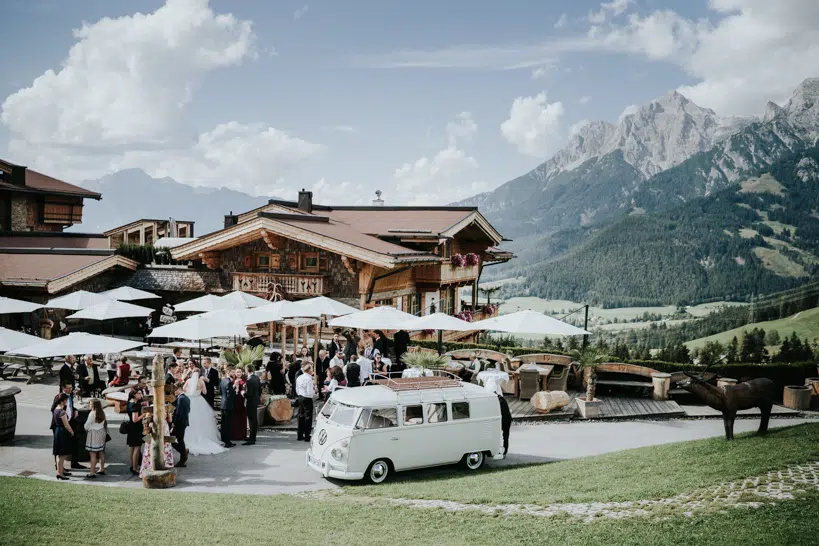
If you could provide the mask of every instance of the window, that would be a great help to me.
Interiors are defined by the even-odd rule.
[[[415,406],[407,406],[403,408],[403,424],[406,426],[421,424],[423,423],[423,409],[421,405],[417,405]]]
[[[358,407],[349,406],[339,403],[329,419],[332,422],[342,426],[352,427],[358,410]]]
[[[317,252],[304,252],[299,254],[299,270],[302,272],[319,273],[319,257]]]
[[[447,407],[445,403],[436,403],[427,405],[427,423],[439,423],[447,421]]]
[[[66,201],[50,198],[46,198],[42,205],[41,214],[43,223],[53,223],[67,225],[65,224],[81,223],[82,219],[82,202]]]
[[[280,258],[279,254],[275,253],[258,252],[254,254],[254,267],[259,269],[270,270],[278,270],[280,266]]]
[[[334,401],[331,400],[324,404],[320,413],[324,416],[328,418],[329,418],[333,411],[337,405]]]
[[[270,262],[270,256],[266,254],[258,254],[256,257],[256,267],[265,268],[269,268]]]
[[[397,408],[364,408],[361,413],[356,428],[361,429],[376,429],[398,427]]]
[[[468,419],[470,415],[469,406],[469,402],[453,402],[452,405],[453,420]]]

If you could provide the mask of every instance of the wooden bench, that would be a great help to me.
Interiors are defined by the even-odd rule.
[[[46,361],[42,359],[32,357],[16,356],[6,355],[0,355],[0,378],[5,379],[10,376],[16,378],[22,369],[28,376],[27,384],[33,383],[36,378],[36,374],[42,371],[44,375],[53,375],[53,366],[50,359]]]
[[[603,363],[598,365],[597,370],[598,373],[597,385],[644,389],[649,393],[653,391],[653,386],[652,375],[659,372],[653,369],[632,364],[618,363]],[[599,374],[621,374],[629,376],[637,376],[644,377],[648,380],[643,381],[626,378],[621,379],[617,378],[611,379],[606,377],[600,378]],[[587,384],[589,375],[591,370],[587,367],[584,371],[584,384]]]

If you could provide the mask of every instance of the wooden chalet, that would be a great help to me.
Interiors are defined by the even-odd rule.
[[[109,248],[116,248],[121,245],[126,244],[151,245],[163,238],[194,238],[194,221],[181,221],[170,219],[163,220],[157,219],[141,219],[103,232],[108,239]]]
[[[377,305],[392,305],[411,313],[425,314],[435,310],[453,314],[461,311],[460,289],[476,285],[485,266],[510,260],[513,255],[497,248],[503,238],[475,207],[412,207],[370,206],[333,207],[313,204],[311,191],[301,191],[297,202],[270,200],[268,204],[243,214],[225,216],[225,228],[170,250],[175,260],[188,260],[219,272],[226,287],[273,299],[295,299],[325,295],[364,309]],[[473,306],[478,291],[473,290]]]

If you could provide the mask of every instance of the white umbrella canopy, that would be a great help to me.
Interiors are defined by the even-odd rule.
[[[338,317],[329,321],[328,325],[332,327],[341,327],[371,329],[396,330],[403,328],[405,323],[412,319],[416,318],[415,316],[398,310],[392,307],[386,306],[382,306],[363,311],[359,311],[351,314]]]
[[[250,309],[226,309],[224,310],[219,310],[206,312],[195,316],[195,318],[199,319],[224,322],[242,326],[257,323],[253,319]]]
[[[83,309],[112,300],[112,298],[104,295],[80,290],[51,300],[44,306],[49,308],[75,310],[75,311]]]
[[[449,315],[439,312],[427,315],[416,317],[408,321],[401,327],[406,330],[430,330],[453,331],[465,331],[478,330],[475,325],[477,323],[471,323]]]
[[[0,352],[10,351],[17,348],[35,344],[43,341],[43,339],[32,335],[0,327]]]
[[[161,299],[161,296],[149,292],[126,286],[122,286],[114,289],[102,292],[101,294],[118,301],[132,301],[150,299]]]
[[[554,335],[569,336],[591,334],[589,332],[548,316],[541,313],[529,310],[524,310],[471,323],[473,329],[488,330],[510,333],[525,334]]]
[[[211,294],[208,294],[179,304],[174,306],[175,312],[204,312],[231,309],[245,309],[248,307],[240,302],[235,300],[231,300]]]
[[[254,308],[270,304],[270,301],[264,299],[241,291],[235,291],[222,297],[223,300],[227,300],[238,306],[236,308]]]
[[[337,317],[357,312],[360,310],[343,303],[324,296],[321,296],[294,302],[287,308],[286,312],[288,317],[301,317],[320,318],[323,316],[330,316]]]
[[[25,313],[34,311],[44,307],[43,305],[31,302],[4,297],[0,297],[0,314]]]
[[[118,353],[145,345],[143,341],[135,341],[78,332],[50,340],[41,340],[37,343],[14,349],[12,353],[44,358],[71,355],[109,353]]]
[[[279,322],[287,318],[300,315],[290,314],[290,310],[295,304],[294,302],[282,300],[252,309],[246,311],[245,317],[248,322],[245,324],[255,324],[271,322]]]
[[[153,309],[120,301],[111,300],[84,309],[66,317],[72,319],[107,320],[111,319],[135,317],[145,317],[154,311]]]
[[[147,337],[156,338],[175,338],[195,341],[204,339],[220,337],[248,337],[248,333],[245,326],[220,320],[205,319],[197,316],[156,328]]]

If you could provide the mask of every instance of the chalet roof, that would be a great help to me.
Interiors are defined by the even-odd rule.
[[[16,248],[25,249],[41,248],[46,249],[108,249],[108,241],[104,236],[96,234],[70,233],[20,232],[0,237],[0,249]]]
[[[0,189],[10,191],[62,195],[96,199],[101,199],[101,194],[86,189],[57,179],[22,166],[13,164],[6,161],[0,160],[1,163],[10,168],[21,169],[25,169],[25,185],[23,186],[6,181],[0,180]]]
[[[44,249],[39,252],[14,252],[20,249],[0,249],[0,286],[19,286],[43,288],[49,293],[57,293],[77,283],[90,278],[115,267],[124,267],[135,271],[137,263],[123,256],[103,254],[98,251],[69,253]]]
[[[143,290],[154,291],[195,292],[212,293],[225,291],[217,271],[202,271],[170,267],[162,267],[160,268],[146,268],[137,270],[126,283],[127,286]]]

